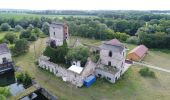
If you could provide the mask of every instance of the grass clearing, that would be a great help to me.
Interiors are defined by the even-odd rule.
[[[77,88],[73,86],[68,83],[63,82],[62,79],[57,77],[49,72],[39,68],[34,64],[36,58],[39,56],[46,45],[46,38],[41,38],[37,41],[32,43],[31,45],[28,53],[24,55],[17,57],[13,58],[18,66],[23,70],[28,72],[34,77],[36,81],[46,89],[55,95],[59,97],[60,100],[155,100],[153,99],[162,100],[169,100],[170,96],[170,86],[169,88],[170,80],[170,74],[151,69],[155,72],[156,76],[156,78],[146,78],[142,77],[139,73],[140,67],[134,66],[132,66],[116,84],[111,84],[102,79],[97,79],[96,83],[95,83],[89,88],[81,87],[83,88]],[[89,43],[93,42],[94,43],[99,42],[99,41],[81,38],[84,43],[88,42]],[[35,51],[37,52],[34,52],[34,46],[35,47]],[[164,55],[162,55],[163,59]]]

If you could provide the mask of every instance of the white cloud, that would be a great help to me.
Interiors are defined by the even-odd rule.
[[[65,10],[170,10],[170,0],[0,0],[0,8],[7,8],[22,9],[26,9],[41,10],[48,9]]]

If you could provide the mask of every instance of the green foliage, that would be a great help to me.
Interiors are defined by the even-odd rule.
[[[26,72],[23,73],[19,72],[21,73],[16,73],[17,82],[21,83],[25,86],[28,86],[32,84],[32,79],[30,75]]]
[[[2,23],[0,28],[1,28],[2,31],[7,31],[12,27],[7,23]]]
[[[48,22],[44,22],[42,26],[42,31],[46,34],[48,35],[49,33],[49,23]]]
[[[135,44],[139,44],[139,38],[135,36],[133,36],[129,37],[126,41],[128,43]]]
[[[81,61],[81,66],[83,67],[87,61],[87,59],[89,56],[89,49],[86,47],[82,46],[78,46],[76,47],[75,47],[70,50],[69,51],[67,54],[66,58],[69,65],[70,64],[71,64],[72,61]]]
[[[155,78],[156,77],[154,72],[149,70],[149,68],[147,67],[140,69],[139,74],[140,72],[141,76],[147,77],[151,77]]]
[[[7,33],[4,38],[6,41],[10,41],[8,42],[12,44],[16,41],[17,37],[16,34],[12,33]]]
[[[20,39],[16,41],[13,51],[15,55],[19,55],[27,52],[29,48],[29,44],[27,40],[25,39]]]
[[[6,97],[10,95],[10,93],[9,88],[4,87],[0,87],[0,100],[6,100]]]
[[[20,35],[21,40],[23,38],[29,39],[31,35],[31,30],[30,30],[26,29],[28,30],[23,30]]]
[[[36,41],[37,40],[37,36],[35,35],[31,35],[29,39],[29,41]]]
[[[98,59],[99,61],[100,55],[98,54],[91,54],[91,60],[96,63],[97,63]]]
[[[50,61],[51,61],[55,63],[65,63],[65,56],[66,56],[68,51],[68,47],[66,42],[65,40],[62,46],[58,46],[57,48],[53,48],[49,46],[47,46],[43,54],[46,56],[50,57]]]
[[[15,26],[15,31],[18,32],[22,30],[23,29],[22,26],[18,25]]]

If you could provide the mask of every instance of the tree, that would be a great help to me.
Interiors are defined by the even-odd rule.
[[[7,33],[4,38],[4,39],[8,40],[12,45],[16,40],[17,38],[16,34],[12,33]]]
[[[65,63],[65,58],[67,54],[68,50],[67,42],[65,41],[64,41],[62,46],[59,46],[55,48],[49,47],[51,46],[46,47],[46,48],[43,54],[46,56],[50,57],[50,61],[51,61],[55,63]]]
[[[43,23],[42,27],[42,31],[46,34],[48,35],[49,33],[49,24],[50,23],[46,22],[44,23]]]
[[[29,30],[23,30],[20,35],[21,40],[23,38],[28,38],[26,39],[30,38],[31,34],[31,31]]]
[[[135,36],[133,36],[129,37],[126,41],[128,43],[135,44],[139,44],[139,38]]]
[[[7,96],[11,95],[10,94],[9,88],[4,87],[0,87],[0,100],[6,100]]]
[[[4,31],[8,31],[11,27],[8,23],[4,23],[2,24],[1,25],[1,30]]]
[[[89,51],[87,47],[82,46],[78,46],[76,47],[75,47],[70,50],[69,51],[67,54],[66,58],[68,63],[71,64],[72,61],[81,61],[81,65],[83,68],[85,64],[87,61],[88,56],[89,58]]]
[[[16,41],[14,48],[14,53],[17,55],[24,53],[26,53],[28,51],[29,47],[28,41],[25,39],[20,39]]]
[[[23,29],[22,26],[18,25],[15,26],[15,31],[19,32],[20,31]]]

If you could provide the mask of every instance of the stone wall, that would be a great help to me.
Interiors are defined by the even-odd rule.
[[[66,68],[62,67],[59,65],[46,60],[40,58],[39,61],[39,67],[43,68],[44,69],[48,70],[53,73],[57,76],[60,77],[65,81],[67,81],[79,87],[81,87],[83,84],[84,77],[83,77],[79,74],[76,73],[68,70]]]
[[[116,66],[114,67],[120,68],[123,62],[124,65],[125,59],[122,54],[112,51],[112,57],[109,57],[109,50],[102,50],[101,49],[100,54],[101,63],[105,65],[108,65],[109,60],[111,62],[111,66]]]
[[[4,58],[8,59],[6,60],[10,62],[12,61],[11,54],[9,53],[4,53],[6,54],[1,54],[0,57],[0,64],[4,63],[3,62],[3,58]]]

